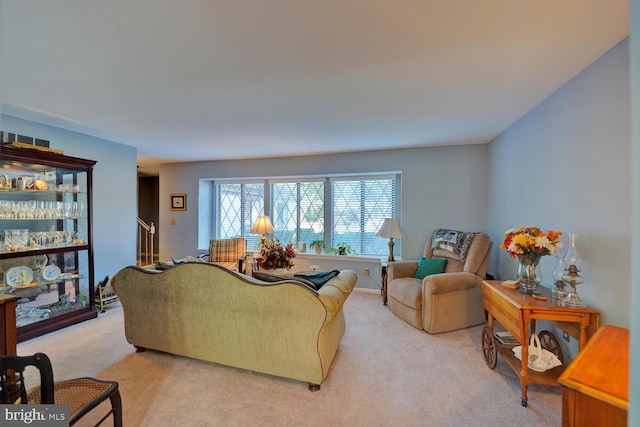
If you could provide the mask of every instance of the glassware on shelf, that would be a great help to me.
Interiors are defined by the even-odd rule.
[[[47,256],[43,254],[44,255],[37,255],[33,257],[34,267],[35,267],[34,272],[34,278],[38,281],[42,279],[41,269],[46,266],[48,262],[48,258]]]
[[[5,229],[5,245],[8,250],[13,251],[23,250],[26,249],[29,239],[29,229]]]
[[[50,201],[34,200],[22,201],[0,200],[0,219],[21,220],[34,219],[38,220],[45,219],[77,219],[84,218],[86,209],[85,202],[81,201]]]
[[[71,230],[69,231],[58,231],[36,232],[29,233],[29,244],[30,248],[35,249],[70,246],[81,244],[82,239],[78,239],[76,231]]]

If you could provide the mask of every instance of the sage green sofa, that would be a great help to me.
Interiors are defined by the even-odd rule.
[[[289,280],[273,283],[263,282],[215,264],[186,262],[166,270],[160,271],[130,266],[119,271],[112,279],[112,288],[120,299],[124,314],[126,340],[140,351],[151,349],[267,374],[307,382],[311,391],[316,391],[325,380],[345,330],[343,304],[356,284],[357,276],[353,271],[345,270],[331,279],[317,291],[302,283]]]

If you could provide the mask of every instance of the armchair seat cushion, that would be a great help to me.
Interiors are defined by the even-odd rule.
[[[389,290],[389,296],[401,303],[409,307],[420,310],[422,298],[422,280],[409,277],[405,278],[395,279],[393,288]]]

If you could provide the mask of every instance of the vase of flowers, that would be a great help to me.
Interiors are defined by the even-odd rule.
[[[292,260],[296,255],[293,243],[289,243],[284,245],[276,238],[273,239],[266,239],[261,248],[260,253],[256,260],[259,268],[266,270],[281,269],[288,269],[294,265]]]
[[[518,258],[518,268],[517,273],[521,288],[521,292],[529,294],[537,293],[536,289],[539,285],[541,279],[539,265],[541,257],[552,254],[562,247],[562,243],[558,240],[562,233],[558,231],[549,230],[545,233],[538,227],[518,227],[518,228],[506,230],[504,234],[505,240],[501,243],[500,248],[506,250],[510,257],[514,258]]]

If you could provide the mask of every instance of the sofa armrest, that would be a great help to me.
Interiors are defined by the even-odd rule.
[[[388,282],[398,278],[407,277],[413,277],[418,267],[418,260],[407,260],[405,261],[397,261],[391,262],[387,264],[387,278]]]
[[[436,274],[428,276],[423,279],[423,292],[433,294],[441,294],[469,289],[481,285],[482,277],[470,272],[454,272],[450,273],[446,273]]]

